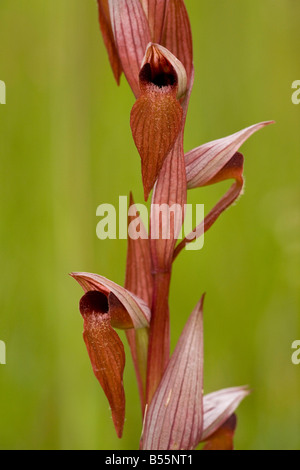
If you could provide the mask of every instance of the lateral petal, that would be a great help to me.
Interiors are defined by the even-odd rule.
[[[164,374],[160,384],[151,402],[146,416],[142,440],[142,450],[187,450],[194,449],[202,436],[203,416],[202,389],[203,385],[203,296],[189,319],[182,333]]]
[[[243,143],[253,134],[264,127],[274,122],[272,121],[268,121],[253,125],[227,137],[210,142],[192,150],[185,155],[186,168],[188,189],[204,186],[210,182],[231,159],[235,154]]]
[[[204,416],[203,431],[201,437],[201,441],[205,441],[217,431],[228,419],[235,411],[243,399],[250,394],[250,390],[246,386],[242,387],[234,387],[220,390],[204,396],[203,400]]]
[[[152,42],[161,43],[162,30],[165,18],[166,8],[169,0],[141,0],[144,10],[148,19],[151,34]]]
[[[193,48],[191,28],[188,14],[183,0],[168,0],[167,5],[162,35],[161,44],[171,51],[183,64],[187,72],[188,82],[190,82],[193,66]]]
[[[98,6],[99,17],[99,21],[100,27],[105,45],[108,53],[109,59],[113,72],[115,78],[118,85],[120,84],[120,77],[122,73],[122,68],[114,38],[111,22],[109,8],[108,0],[97,0]]]
[[[151,39],[148,22],[140,0],[109,0],[109,6],[113,32],[118,53],[124,73],[132,90],[136,97],[140,95],[139,84],[139,74],[144,55],[148,44]]]

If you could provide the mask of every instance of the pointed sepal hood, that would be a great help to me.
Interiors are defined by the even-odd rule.
[[[195,448],[201,438],[203,426],[203,403],[202,398],[203,374],[203,297],[192,313],[183,331],[167,367],[160,384],[148,408],[142,438],[142,450],[189,450]]]

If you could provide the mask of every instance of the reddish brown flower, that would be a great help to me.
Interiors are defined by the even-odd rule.
[[[103,389],[109,402],[115,427],[119,437],[121,437],[125,418],[125,395],[123,385],[123,374],[125,363],[125,356],[123,344],[113,327],[122,329],[143,328],[149,326],[150,311],[145,303],[127,290],[100,276],[87,273],[72,273],[71,275],[83,288],[86,293],[80,300],[80,312],[84,321],[84,331],[83,336],[95,375]]]
[[[237,150],[255,132],[271,122],[264,122],[247,128],[233,135],[203,145],[185,154],[183,144],[185,122],[194,79],[192,35],[187,11],[183,0],[98,0],[99,22],[113,72],[118,84],[123,71],[136,99],[131,112],[130,122],[133,138],[140,156],[145,200],[153,188],[149,239],[138,214],[134,218],[134,222],[140,229],[141,237],[134,240],[129,237],[128,246],[125,288],[99,275],[87,273],[72,273],[85,292],[80,302],[80,311],[84,320],[84,339],[94,372],[108,399],[118,437],[122,435],[125,413],[125,395],[123,385],[125,358],[124,347],[114,328],[124,329],[129,343],[137,378],[144,421],[141,448],[149,450],[190,450],[205,442],[204,449],[232,449],[236,420],[234,413],[238,405],[249,393],[248,387],[235,387],[203,396],[203,298],[194,309],[170,359],[170,336],[169,291],[173,262],[184,246],[207,231],[219,217],[242,193],[244,181],[243,176],[244,157]],[[228,179],[234,179],[232,186],[194,231],[176,246],[184,220],[187,190],[217,183]],[[167,209],[163,216],[160,212],[162,207]],[[132,195],[130,205],[134,209]],[[133,222],[130,214],[128,224]]]
[[[186,92],[187,79],[184,67],[167,49],[155,44],[149,44],[142,65],[139,77],[141,95],[136,102],[131,113],[131,127],[134,140],[142,160],[142,175],[145,195],[145,199],[147,199],[168,154],[172,148],[180,131],[183,112],[179,100]]]

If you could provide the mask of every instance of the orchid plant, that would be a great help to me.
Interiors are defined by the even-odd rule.
[[[80,311],[84,321],[84,339],[94,373],[108,399],[117,436],[122,437],[125,414],[125,394],[123,386],[123,374],[125,363],[124,346],[115,329],[125,330],[135,368],[143,417],[140,449],[153,450],[193,450],[203,441],[205,449],[232,449],[236,422],[235,411],[239,404],[249,393],[248,387],[228,388],[203,396],[203,296],[189,318],[173,353],[170,358],[170,334],[169,291],[173,262],[184,247],[207,231],[224,211],[238,199],[243,189],[243,155],[237,151],[250,136],[271,122],[256,124],[227,137],[204,144],[185,154],[183,144],[185,122],[194,79],[192,38],[189,17],[183,0],[98,0],[99,22],[113,72],[118,85],[123,72],[136,99],[131,112],[130,121],[133,138],[140,156],[145,200],[152,194],[149,236],[136,210],[129,213],[128,224],[134,222],[139,228],[139,238],[128,238],[128,247],[125,288],[97,274],[79,272],[71,274],[85,292],[80,301]],[[213,184],[233,178],[232,186],[194,231],[180,242],[176,242],[184,220],[187,190]],[[176,207],[168,220],[156,216],[154,207]],[[169,238],[156,236],[168,228]],[[131,194],[130,207],[135,207]]]

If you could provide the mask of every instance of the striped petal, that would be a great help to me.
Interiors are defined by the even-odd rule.
[[[123,329],[134,328],[141,328],[148,327],[151,315],[150,310],[144,301],[125,289],[106,278],[97,274],[87,273],[79,272],[81,273],[71,273],[71,275],[81,286],[84,290],[86,292],[93,290],[99,291],[107,296],[109,300],[111,316],[112,318],[112,326]]]
[[[97,0],[98,4],[99,20],[100,27],[105,45],[107,50],[110,62],[117,84],[119,85],[120,81],[120,77],[122,72],[122,66],[120,60],[115,42],[114,36],[111,23],[108,0]]]
[[[223,212],[235,202],[242,193],[244,184],[243,175],[243,170],[244,156],[237,151],[240,147],[252,134],[273,122],[274,121],[267,121],[249,127],[229,136],[203,145],[187,153],[185,157],[187,181],[188,189],[209,185],[229,179],[234,179],[235,182],[200,224],[186,237],[179,243],[174,252],[174,260],[184,247],[189,243],[202,236],[214,223]]]
[[[266,121],[246,128],[232,135],[205,144],[192,150],[185,155],[186,168],[188,189],[196,188],[210,184],[213,179],[232,158],[246,140],[257,131],[274,122],[272,121]]]
[[[188,14],[183,0],[168,0],[166,8],[164,25],[162,35],[161,44],[171,51],[183,64],[187,72],[188,82],[190,82],[193,68],[193,48],[191,28]]]
[[[203,297],[191,315],[184,329],[157,390],[147,412],[142,439],[142,450],[189,450],[194,449],[200,440],[202,434],[203,418],[202,398],[203,376],[203,317],[202,313],[203,303]]]
[[[201,441],[205,441],[217,431],[230,417],[235,411],[243,399],[250,394],[248,387],[233,387],[231,388],[223,389],[204,396],[203,402],[204,412],[204,416],[203,431],[201,437]]]
[[[132,90],[136,97],[140,95],[139,84],[139,74],[144,55],[148,44],[151,39],[148,22],[140,0],[109,0],[110,15],[115,42],[124,73]]]
[[[165,15],[168,2],[168,0],[141,0],[144,10],[148,19],[151,34],[152,42],[161,43],[162,32],[165,19]]]

